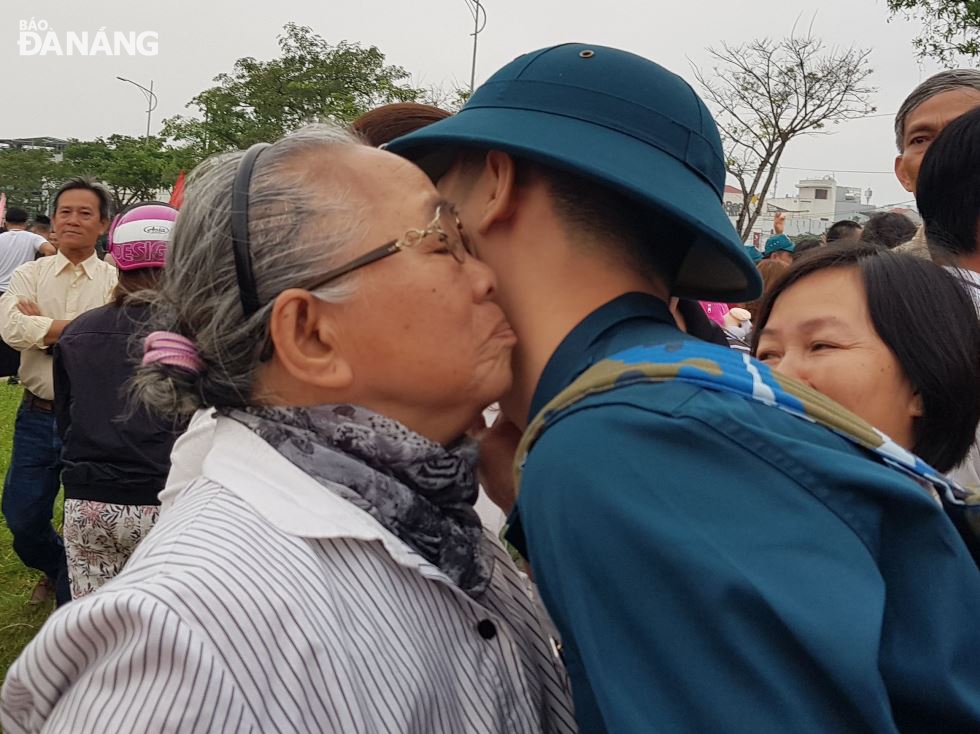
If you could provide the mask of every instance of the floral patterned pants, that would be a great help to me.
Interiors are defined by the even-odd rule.
[[[143,537],[151,530],[159,515],[159,506],[113,504],[93,501],[65,499],[63,532],[71,593],[73,600],[94,591],[118,574]]]

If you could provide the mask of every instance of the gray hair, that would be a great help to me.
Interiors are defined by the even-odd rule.
[[[111,217],[113,198],[107,187],[91,176],[77,176],[69,179],[61,184],[54,197],[53,204],[53,214],[56,214],[60,197],[66,192],[72,190],[88,190],[95,194],[99,201],[99,216],[102,221],[107,221]]]
[[[966,88],[980,91],[980,70],[970,69],[955,69],[940,72],[921,83],[912,91],[902,104],[896,115],[894,127],[896,138],[896,144],[900,154],[904,151],[903,142],[907,117],[918,107],[931,98],[942,93]]]
[[[144,332],[161,331],[175,332],[193,341],[205,366],[200,375],[154,363],[139,368],[133,384],[134,396],[153,412],[178,419],[202,407],[239,407],[254,402],[254,377],[269,339],[268,318],[276,295],[289,288],[312,287],[340,260],[362,224],[360,203],[350,201],[349,189],[341,184],[321,188],[312,184],[304,160],[317,151],[362,145],[351,133],[331,125],[311,125],[289,135],[264,150],[256,163],[250,187],[248,228],[252,263],[261,309],[246,319],[241,303],[231,241],[232,186],[243,152],[221,154],[202,162],[188,178],[185,203],[177,219],[162,283],[157,291],[136,295],[150,305],[151,316]],[[318,297],[331,302],[340,302],[353,295],[352,275],[315,291]]]

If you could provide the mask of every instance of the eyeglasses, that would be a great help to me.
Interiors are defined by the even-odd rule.
[[[436,207],[434,219],[424,229],[410,229],[402,237],[385,243],[341,266],[330,271],[315,285],[306,289],[313,291],[349,273],[404,250],[416,247],[427,238],[433,235],[438,237],[441,246],[432,252],[447,251],[460,265],[464,262],[467,255],[474,255],[468,248],[459,218],[451,205],[443,203]]]
[[[232,245],[241,304],[246,318],[250,317],[261,308],[252,265],[248,229],[249,191],[252,174],[258,156],[269,144],[259,143],[252,146],[245,154],[239,164],[233,186],[231,221]],[[406,249],[414,247],[430,236],[438,235],[443,248],[459,263],[463,263],[467,255],[475,255],[469,249],[459,220],[451,205],[440,203],[430,224],[423,229],[410,229],[400,238],[384,244],[340,267],[330,271],[315,285],[306,289],[312,291],[367,265]]]

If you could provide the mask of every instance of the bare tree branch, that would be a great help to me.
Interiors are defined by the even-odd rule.
[[[780,41],[764,38],[737,45],[722,43],[719,48],[708,48],[709,54],[716,63],[710,77],[694,65],[693,71],[707,104],[715,113],[725,152],[727,169],[740,185],[744,205],[735,226],[744,240],[748,238],[765,205],[765,201],[774,180],[777,166],[788,144],[799,135],[825,134],[828,126],[875,112],[869,100],[875,89],[866,83],[872,72],[869,62],[870,49],[829,48],[811,33],[796,36],[794,27],[794,34]]]

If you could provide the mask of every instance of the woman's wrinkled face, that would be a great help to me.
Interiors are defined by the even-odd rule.
[[[387,414],[426,434],[443,432],[442,440],[460,435],[485,406],[495,401],[511,386],[510,355],[517,339],[494,299],[495,279],[491,270],[473,257],[463,255],[460,263],[445,238],[433,233],[411,247],[355,271],[355,294],[331,311],[338,331],[338,347],[353,370],[352,401]],[[425,175],[414,165],[390,153],[365,147],[345,154],[353,182],[352,194],[368,203],[363,217],[367,224],[344,256],[350,260],[387,242],[402,238],[409,229],[425,229],[433,220],[437,206],[449,209]],[[458,240],[461,236],[451,215],[441,217],[447,237]],[[436,423],[440,428],[421,430]]]
[[[758,341],[757,358],[776,370],[799,380],[830,397],[892,438],[902,446],[911,449],[914,443],[913,418],[921,414],[921,405],[894,354],[876,333],[870,317],[865,290],[858,267],[841,267],[822,270],[805,277],[788,288],[778,297]]]

